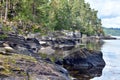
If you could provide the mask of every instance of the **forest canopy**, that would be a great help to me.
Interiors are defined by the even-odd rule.
[[[108,35],[116,36],[120,36],[120,28],[103,28],[105,34]]]
[[[97,17],[97,11],[93,9],[90,8],[90,4],[85,2],[84,0],[0,0],[0,26],[1,26],[5,29],[3,30],[14,31],[20,34],[26,34],[30,32],[36,33],[34,32],[47,33],[48,31],[65,30],[73,30],[71,31],[77,30],[81,32],[82,33],[90,35],[98,35],[103,34],[102,26],[101,21],[102,20]]]

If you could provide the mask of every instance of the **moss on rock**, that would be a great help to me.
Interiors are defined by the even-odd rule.
[[[20,71],[20,72],[23,70],[19,67],[21,66],[18,66],[18,62],[21,61],[21,65],[23,62],[25,65],[25,62],[31,62],[35,63],[38,61],[33,57],[29,56],[20,54],[6,55],[4,55],[0,54],[0,75],[3,76],[1,75],[6,76],[14,75],[13,72],[16,71]],[[22,73],[19,74],[24,74],[24,71]]]

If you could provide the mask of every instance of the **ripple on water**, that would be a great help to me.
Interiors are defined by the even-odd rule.
[[[90,80],[120,80],[120,40],[107,40],[103,41],[106,43],[101,47],[101,49],[103,53],[103,57],[106,63],[106,65],[104,69],[103,70],[102,76],[101,77],[97,77]]]

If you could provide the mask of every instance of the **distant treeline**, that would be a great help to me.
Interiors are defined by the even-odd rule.
[[[103,28],[104,31],[106,35],[111,35],[116,36],[120,36],[120,28]]]
[[[20,33],[22,34],[30,32],[39,32],[44,33],[49,31],[62,30],[78,30],[82,33],[92,35],[98,35],[102,33],[103,33],[103,31],[101,27],[101,18],[100,20],[97,16],[97,11],[93,9],[90,8],[90,4],[85,2],[84,0],[0,0],[0,21],[3,26],[6,26],[4,27],[5,29],[7,25],[8,26],[10,27],[6,29],[9,31],[13,30],[19,31],[16,33]],[[12,26],[12,30],[11,28]]]

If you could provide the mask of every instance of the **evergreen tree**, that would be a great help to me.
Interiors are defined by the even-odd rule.
[[[65,29],[66,30],[78,30],[82,33],[84,33],[88,35],[99,35],[103,33],[103,31],[101,27],[101,21],[97,16],[97,11],[93,9],[90,8],[90,4],[85,2],[84,0],[28,0],[1,0],[0,3],[0,21],[4,26],[8,26],[12,27],[14,26],[19,33],[24,34],[30,32],[38,32],[47,33],[48,31],[61,30]]]

